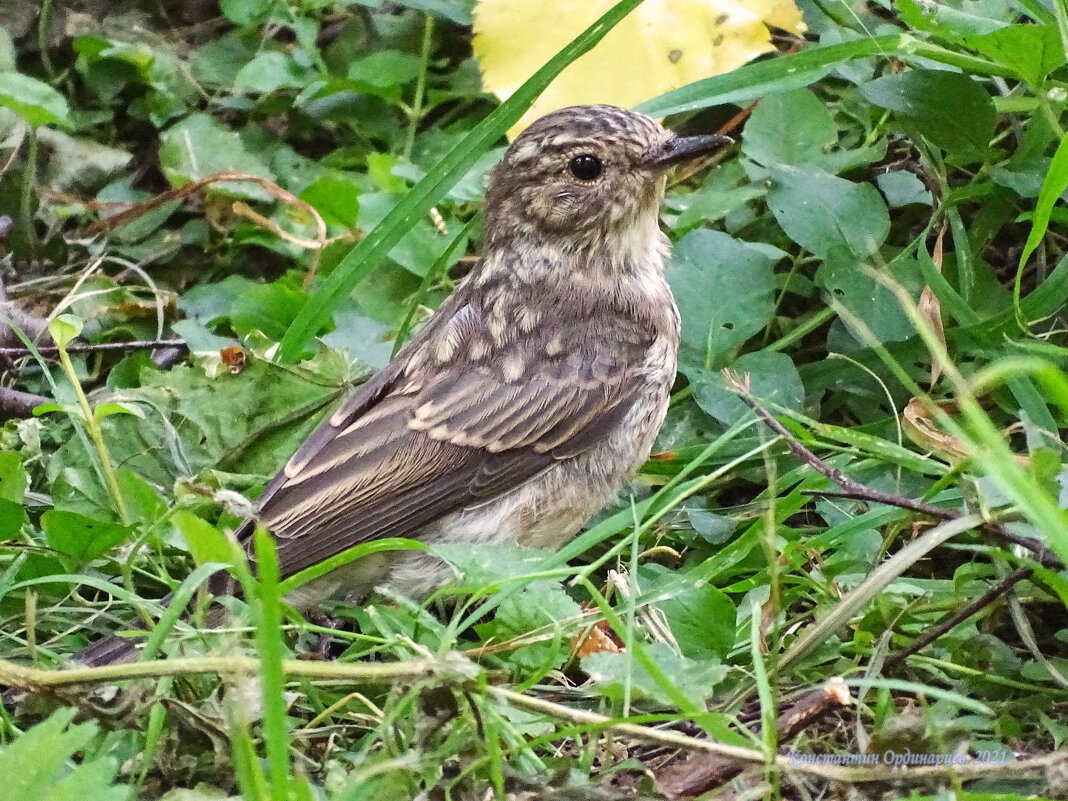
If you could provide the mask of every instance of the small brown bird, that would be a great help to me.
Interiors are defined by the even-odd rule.
[[[308,439],[258,499],[258,518],[275,537],[282,577],[290,576],[361,543],[384,537],[413,537],[427,542],[510,543],[556,549],[572,537],[644,462],[664,418],[675,373],[680,318],[663,271],[670,243],[657,226],[667,167],[731,142],[722,136],[678,137],[645,115],[610,106],[575,106],[541,117],[516,139],[490,175],[484,214],[485,250],[476,267],[384,370],[363,385]],[[381,584],[415,598],[424,598],[451,578],[451,569],[427,553],[410,551],[382,553],[359,560],[306,585],[289,601],[304,609],[332,597],[362,598]],[[115,660],[116,655],[94,645],[84,657],[93,664]],[[238,533],[247,542],[253,526],[249,520]]]

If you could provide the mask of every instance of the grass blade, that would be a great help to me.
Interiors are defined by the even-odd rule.
[[[796,53],[749,64],[727,73],[700,80],[666,93],[637,107],[639,111],[659,117],[702,109],[728,103],[736,104],[805,86],[825,76],[835,65],[848,60],[875,56],[894,57],[906,60],[918,57],[937,61],[988,75],[1011,76],[1012,72],[997,64],[925,43],[910,35],[902,34],[862,39],[828,46],[808,48]]]

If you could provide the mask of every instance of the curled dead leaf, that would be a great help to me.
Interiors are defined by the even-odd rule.
[[[593,654],[602,652],[617,653],[623,653],[625,649],[606,621],[601,620],[596,623],[572,640],[571,651],[573,657],[581,660]]]

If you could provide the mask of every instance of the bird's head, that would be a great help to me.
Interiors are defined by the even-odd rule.
[[[654,226],[663,196],[665,169],[680,161],[705,154],[732,140],[719,135],[679,137],[648,116],[605,104],[562,108],[535,121],[511,144],[501,162],[490,172],[484,224],[489,244],[524,236],[571,239],[574,245],[602,243],[615,233],[642,224]]]

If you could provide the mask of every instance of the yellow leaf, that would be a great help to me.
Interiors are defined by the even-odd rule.
[[[685,84],[731,70],[772,49],[768,24],[796,33],[804,32],[805,26],[793,0],[647,0],[617,25],[595,48],[565,69],[509,133],[512,138],[533,120],[553,110],[575,104],[602,102],[629,108]],[[475,8],[474,51],[479,60],[485,87],[505,100],[544,63],[612,6],[613,0],[481,0]]]

